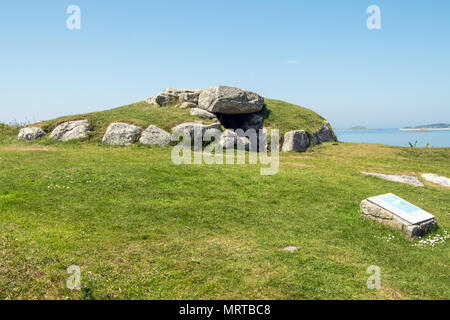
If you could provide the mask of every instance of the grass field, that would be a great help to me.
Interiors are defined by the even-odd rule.
[[[0,299],[366,299],[449,299],[449,241],[430,246],[417,247],[418,240],[406,239],[402,233],[359,217],[359,203],[366,197],[392,192],[436,215],[440,228],[429,236],[444,235],[450,226],[450,190],[426,182],[424,189],[361,175],[360,171],[418,174],[428,172],[450,177],[450,149],[418,149],[344,143],[315,146],[306,153],[281,153],[279,174],[272,176],[260,176],[258,165],[173,165],[170,156],[171,148],[150,148],[138,145],[116,148],[81,142],[53,143],[46,139],[34,143],[16,142],[14,137],[4,135],[0,140]],[[82,290],[66,289],[67,268],[77,264],[81,269]],[[366,270],[371,264],[381,267],[381,290],[368,290]],[[300,249],[293,253],[281,251],[284,246],[296,246]],[[173,124],[171,118],[163,121],[169,127]],[[95,124],[102,128],[107,121],[100,121]],[[148,120],[135,115],[136,122]],[[276,125],[277,116],[275,112],[271,117]]]

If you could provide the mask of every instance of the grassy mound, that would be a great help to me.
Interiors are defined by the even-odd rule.
[[[109,124],[113,122],[123,122],[136,125],[145,128],[150,125],[155,125],[169,132],[172,127],[184,122],[201,121],[206,124],[212,122],[190,115],[190,109],[182,109],[171,107],[159,107],[149,105],[143,101],[105,111],[68,116],[41,122],[29,126],[39,126],[48,133],[52,131],[57,125],[63,122],[74,120],[85,119],[89,120],[92,132],[85,140],[98,143],[101,139]],[[325,119],[311,110],[285,102],[277,100],[266,99],[266,108],[262,113],[266,118],[264,127],[275,129],[279,129],[281,137],[285,132],[302,129],[312,134],[317,130]]]
[[[318,130],[325,120],[324,118],[313,111],[309,109],[292,104],[283,101],[267,99],[265,101],[268,112],[268,116],[264,123],[264,127],[274,129],[280,129],[280,135],[284,135],[284,133],[295,130],[305,130],[311,135]]]

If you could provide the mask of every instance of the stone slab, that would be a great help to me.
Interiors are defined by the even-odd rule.
[[[385,174],[366,172],[361,172],[362,174],[371,176],[375,176],[382,179],[389,181],[398,182],[408,184],[414,186],[420,187],[424,187],[424,185],[417,177],[406,175],[395,175]]]
[[[430,173],[424,173],[426,174],[422,174],[422,178],[423,178],[428,181],[445,187],[450,187],[450,178],[445,177]]]

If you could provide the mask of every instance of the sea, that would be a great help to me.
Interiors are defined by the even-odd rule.
[[[347,142],[379,144],[406,147],[410,147],[410,143],[417,147],[425,147],[425,146],[437,148],[446,148],[450,147],[450,130],[434,130],[422,132],[420,131],[408,131],[397,129],[377,129],[375,130],[334,130],[335,133],[339,141]]]

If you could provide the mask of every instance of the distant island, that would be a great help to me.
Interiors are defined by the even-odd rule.
[[[347,129],[348,130],[353,130],[351,131],[356,130],[354,131],[359,130],[367,130],[369,129],[363,126],[355,126]]]
[[[402,128],[405,129],[446,129],[450,128],[450,124],[446,123],[436,123],[438,124],[421,125],[422,126],[412,127],[407,127],[409,126]]]
[[[364,126],[356,126],[346,129],[348,131],[358,131],[375,130],[379,130],[381,129],[368,128]]]

